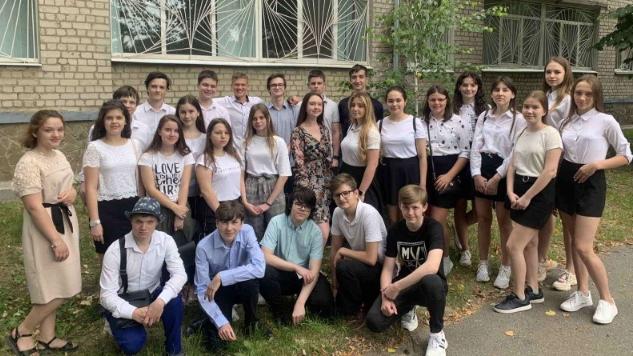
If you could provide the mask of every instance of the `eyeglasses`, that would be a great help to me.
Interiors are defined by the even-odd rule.
[[[353,191],[355,190],[346,190],[348,191],[343,191],[339,193],[333,193],[333,197],[336,199],[346,198],[344,199],[346,199],[350,197],[351,193],[355,192]]]
[[[273,83],[275,84],[270,84],[271,89],[272,88],[275,87],[273,88],[285,87],[285,85],[283,84],[279,84]]]
[[[293,204],[297,207],[297,209],[305,211],[309,211],[312,209],[309,206],[300,202],[295,201]]]

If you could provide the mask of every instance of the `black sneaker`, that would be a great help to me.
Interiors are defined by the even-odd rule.
[[[530,287],[532,286],[527,286],[525,289],[525,295],[528,300],[529,298],[530,304],[535,304],[544,303],[544,296],[542,288],[539,288],[539,292],[538,293],[534,293],[532,288]]]
[[[521,300],[513,293],[510,293],[505,300],[498,304],[493,307],[493,310],[499,313],[509,314],[527,310],[531,309],[532,307],[530,303],[530,299],[526,296],[525,299]]]

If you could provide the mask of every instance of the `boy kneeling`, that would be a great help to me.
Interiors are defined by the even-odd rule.
[[[237,338],[232,326],[232,309],[235,304],[243,304],[245,319],[245,333],[250,334],[256,327],[256,311],[259,289],[259,279],[264,276],[265,264],[264,256],[260,248],[253,228],[249,225],[243,223],[245,212],[242,205],[234,201],[221,203],[215,213],[216,217],[217,229],[200,241],[196,249],[196,272],[195,279],[196,291],[201,307],[211,321],[211,325],[204,330],[212,349],[216,350],[224,346],[224,342],[235,341]]]
[[[417,185],[408,185],[400,189],[399,194],[400,209],[404,219],[391,226],[388,233],[384,264],[380,278],[381,294],[375,301],[368,314],[366,321],[369,329],[376,332],[384,331],[402,315],[419,305],[426,306],[430,315],[430,335],[426,355],[445,355],[447,344],[443,330],[443,318],[448,288],[442,267],[443,245],[443,234],[441,224],[429,217],[423,217],[428,206],[426,192]],[[399,265],[397,276],[393,279],[395,264]]]

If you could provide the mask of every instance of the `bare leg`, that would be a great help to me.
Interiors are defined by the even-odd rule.
[[[466,211],[467,207],[467,199],[459,199],[456,204],[454,210],[454,222],[457,234],[458,239],[461,246],[461,250],[464,251],[469,250],[468,239],[468,223]]]
[[[477,228],[478,232],[478,243],[479,257],[480,261],[488,260],[490,244],[492,218],[491,207],[492,205],[490,201],[485,199],[476,197],[475,200],[475,208],[477,212],[478,226]]]
[[[575,216],[574,239],[574,247],[586,267],[600,294],[600,298],[609,302],[613,302],[609,289],[607,272],[602,261],[594,251],[594,243],[595,235],[601,219],[596,217],[588,217],[577,215]],[[589,291],[587,290],[580,289],[581,285],[580,280],[578,281],[579,289],[583,292]],[[586,280],[583,283],[583,287],[588,287],[588,281]],[[586,279],[586,274],[584,277]]]
[[[561,220],[563,224],[563,231],[568,233],[570,238],[570,246],[571,250],[570,252],[572,263],[577,280],[577,289],[584,293],[589,293],[588,276],[588,271],[579,255],[575,245],[576,215],[571,215],[561,212],[560,211]]]
[[[387,207],[389,223],[391,225],[395,224],[398,220],[399,214],[398,207],[393,205],[387,205]]]
[[[514,284],[513,291],[521,300],[525,299],[524,291],[526,278],[526,261],[524,254],[529,243],[536,234],[536,230],[526,227],[516,223],[513,223],[513,229],[508,239],[507,246],[508,251],[512,264],[512,275],[514,278]]]
[[[495,202],[495,208],[497,219],[499,226],[500,237],[501,255],[501,262],[503,266],[509,266],[510,264],[509,256],[507,248],[507,241],[510,234],[512,230],[512,223],[510,217],[510,212],[504,207],[502,202]]]
[[[40,324],[39,331],[38,340],[46,343],[50,342],[56,335],[55,325],[56,325],[56,309],[46,317]],[[63,347],[68,342],[62,339],[56,338],[49,346],[53,348],[59,348]]]
[[[442,224],[443,231],[444,237],[444,252],[443,256],[446,257],[449,255],[449,243],[450,239],[449,237],[447,223],[448,209],[432,206],[431,207],[430,212],[430,216],[434,219]]]
[[[539,262],[543,262],[547,261],[548,257],[548,253],[551,239],[554,229],[554,223],[555,221],[553,215],[550,216],[545,225],[539,230],[538,237],[538,258]]]
[[[526,284],[530,286],[535,293],[539,292],[538,271],[538,267],[539,263],[538,258],[538,236],[536,230],[532,230],[533,234],[532,238],[529,241],[524,251],[524,256],[526,264]]]
[[[566,261],[566,270],[575,275],[574,260],[573,256],[574,252],[572,240],[572,234],[573,228],[568,224],[563,224],[563,239],[565,251]],[[563,214],[561,213],[561,219]]]
[[[58,298],[53,300],[46,304],[33,304],[29,313],[23,321],[18,327],[19,332],[22,334],[33,334],[37,328],[41,326],[44,321],[52,314],[55,315],[56,311],[65,301],[65,299]],[[18,348],[22,350],[30,348],[33,346],[33,342],[25,338],[18,340]],[[53,316],[52,325],[44,325],[44,327],[52,327],[54,336],[55,319]],[[48,330],[44,330],[46,333]]]

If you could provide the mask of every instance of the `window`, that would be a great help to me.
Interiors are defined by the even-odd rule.
[[[35,0],[0,0],[0,63],[34,63],[38,61],[38,38],[36,24],[37,13]]]
[[[594,53],[591,47],[596,38],[597,26],[596,22],[598,13],[587,9],[549,4],[524,2],[508,2],[486,1],[485,7],[497,5],[506,6],[508,10],[508,15],[503,17],[490,17],[486,18],[486,24],[494,29],[494,32],[484,34],[484,64],[488,65],[506,67],[531,67],[542,68],[549,57],[560,56],[567,58],[574,68],[589,69],[594,65]]]
[[[633,58],[633,49],[627,49],[620,52],[616,52],[618,57],[617,65],[617,70],[622,71],[633,72],[633,62],[624,63],[627,58]]]
[[[208,60],[212,57],[219,62],[234,61],[265,63],[332,63],[367,62],[368,41],[365,37],[368,19],[368,0],[142,0],[112,0],[112,50],[114,58],[163,59],[178,61],[185,60]]]

